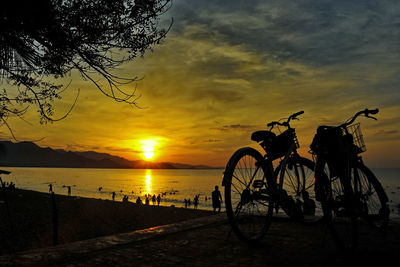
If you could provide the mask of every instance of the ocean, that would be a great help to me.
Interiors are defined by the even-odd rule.
[[[1,169],[11,171],[11,175],[2,175],[3,181],[14,182],[18,188],[45,192],[49,192],[49,184],[52,184],[54,193],[67,195],[68,191],[67,186],[71,186],[71,196],[86,197],[101,199],[112,199],[112,192],[116,192],[116,200],[121,201],[126,194],[130,201],[135,201],[139,195],[142,199],[145,194],[155,195],[162,194],[161,205],[183,207],[185,198],[193,200],[195,195],[200,194],[199,209],[212,209],[210,197],[215,185],[219,186],[222,196],[224,188],[221,186],[223,169],[208,169],[204,170],[192,169],[96,169],[74,168],[39,168],[17,167],[2,167]],[[400,168],[377,168],[372,170],[381,182],[390,200],[391,218],[400,221]]]

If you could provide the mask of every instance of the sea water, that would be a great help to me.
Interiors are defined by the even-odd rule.
[[[116,193],[115,201],[121,201],[125,194],[134,203],[139,195],[144,201],[144,195],[161,195],[161,205],[168,206],[173,205],[177,207],[184,207],[184,199],[190,199],[192,203],[195,196],[200,194],[199,209],[212,209],[211,194],[217,184],[223,197],[222,177],[224,169],[208,169],[204,170],[192,169],[111,169],[77,168],[49,168],[1,167],[5,170],[11,171],[11,175],[2,175],[3,181],[14,182],[18,188],[33,190],[43,192],[48,192],[50,183],[55,193],[67,195],[69,186],[71,186],[71,195],[76,196],[103,199],[112,199],[112,192]],[[383,186],[389,198],[389,207],[391,211],[391,219],[400,220],[400,168],[377,168],[372,170]]]
[[[2,176],[4,181],[14,182],[18,188],[38,191],[43,192],[49,192],[49,184],[52,184],[52,190],[57,194],[67,195],[69,185],[71,188],[71,196],[87,197],[101,199],[112,199],[113,192],[115,192],[115,201],[121,201],[125,194],[130,202],[135,202],[139,195],[144,204],[144,195],[156,196],[161,195],[161,205],[181,207],[184,206],[184,199],[190,199],[192,204],[195,196],[199,194],[199,208],[204,209],[212,209],[211,194],[217,184],[223,196],[222,177],[223,169],[209,169],[205,170],[191,169],[106,169],[84,168],[52,168],[2,167],[2,169],[11,171],[11,174]]]

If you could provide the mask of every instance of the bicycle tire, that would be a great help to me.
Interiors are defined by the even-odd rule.
[[[240,240],[251,244],[260,241],[266,234],[271,223],[273,207],[273,203],[272,199],[257,199],[257,195],[263,190],[267,190],[266,176],[264,172],[265,168],[261,163],[265,160],[258,151],[250,147],[246,147],[240,149],[234,153],[228,162],[224,174],[225,196],[225,206],[228,219],[233,231]],[[254,180],[264,181],[262,187],[255,187]]]
[[[317,159],[315,171],[315,175],[316,179],[326,179],[327,182],[323,182],[324,186],[323,187],[325,197],[321,199],[321,203],[325,221],[335,243],[340,249],[346,252],[354,251],[357,246],[358,238],[358,229],[357,216],[353,199],[352,187],[349,179],[347,182],[342,179],[329,173],[329,169],[326,165],[326,161],[319,159]]]
[[[358,189],[356,191],[358,194],[359,204],[358,209],[360,213],[360,217],[370,225],[374,228],[380,230],[385,230],[388,224],[389,220],[390,209],[388,207],[388,198],[381,184],[371,170],[365,166],[362,162],[358,162],[352,173],[353,179],[357,174],[359,178],[358,186],[354,185],[352,186]]]
[[[292,199],[301,204],[301,208],[296,210],[296,212],[284,209],[286,214],[293,219],[304,219],[308,221],[313,221],[315,222],[323,216],[315,216],[315,214],[322,215],[322,209],[320,203],[316,201],[314,187],[314,172],[315,166],[314,162],[297,154],[289,158],[285,167],[285,171],[283,185],[280,180],[281,178],[282,164],[278,165],[275,171],[275,175],[279,180],[279,184],[282,184],[282,188]],[[314,215],[310,214],[307,207],[310,202],[314,205]]]

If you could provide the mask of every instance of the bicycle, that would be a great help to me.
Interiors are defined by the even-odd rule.
[[[360,123],[352,124],[358,116],[363,115],[368,118],[377,119],[371,115],[378,114],[379,109],[371,110],[366,109],[358,112],[350,119],[338,126],[318,126],[316,134],[310,147],[316,158],[315,162],[315,191],[316,199],[321,202],[322,208],[327,225],[335,243],[342,249],[347,251],[354,250],[357,245],[359,225],[361,220],[366,222],[374,228],[382,231],[387,227],[389,218],[388,198],[382,186],[371,170],[368,169],[363,162],[362,158],[359,154],[366,151],[365,144],[361,132]]]
[[[305,112],[301,111],[291,115],[285,122],[274,121],[267,124],[269,131],[262,130],[252,133],[251,140],[256,141],[267,152],[263,157],[257,149],[249,147],[240,148],[230,158],[225,169],[222,184],[225,188],[225,206],[227,215],[233,231],[239,239],[248,243],[254,243],[262,239],[268,231],[274,210],[277,214],[281,207],[289,217],[296,219],[303,219],[307,212],[312,213],[312,204],[314,196],[314,162],[299,155],[297,151],[299,147],[295,129],[291,127],[290,122]],[[275,126],[282,126],[287,129],[278,135],[272,131]],[[306,200],[310,204],[311,208],[305,206]],[[279,161],[274,169],[273,163]]]

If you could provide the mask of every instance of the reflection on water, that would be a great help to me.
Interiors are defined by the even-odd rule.
[[[144,194],[148,194],[152,195],[152,182],[151,169],[146,169],[145,181],[146,185],[146,192],[145,190]]]

